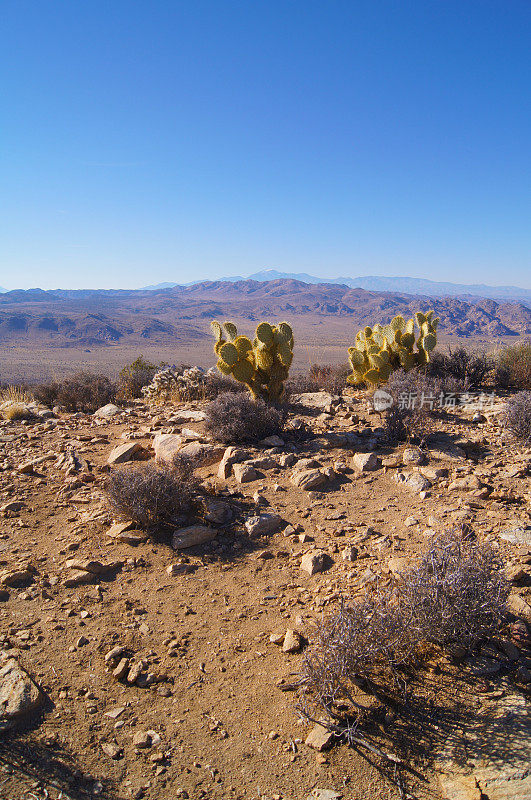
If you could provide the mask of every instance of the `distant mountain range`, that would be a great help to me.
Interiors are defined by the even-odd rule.
[[[268,269],[251,275],[246,278],[241,276],[231,276],[219,278],[219,282],[230,282],[234,283],[249,280],[263,282],[277,280],[294,280],[310,284],[320,284],[343,285],[352,288],[361,288],[369,291],[388,292],[398,292],[407,294],[434,297],[481,297],[497,300],[516,300],[531,306],[531,290],[513,286],[491,286],[483,284],[457,284],[410,277],[391,277],[373,276],[322,278],[303,273],[289,273]],[[142,287],[146,290],[158,290],[178,287],[179,283],[161,283],[161,284]],[[191,286],[202,281],[194,281],[183,285]]]
[[[180,344],[210,340],[209,322],[214,318],[233,318],[254,323],[262,318],[276,320],[287,319],[303,325],[340,325],[341,318],[350,332],[377,320],[385,323],[398,313],[409,317],[417,310],[426,311],[432,306],[441,320],[440,329],[445,335],[485,337],[492,342],[501,337],[531,335],[531,309],[526,303],[469,296],[449,297],[415,296],[410,293],[373,291],[332,283],[313,284],[303,281],[282,278],[274,280],[206,281],[189,285],[156,289],[124,290],[15,290],[0,295],[0,344],[47,343],[53,346],[92,346],[114,344],[119,342],[139,345],[143,342]],[[329,335],[323,326],[323,338]]]

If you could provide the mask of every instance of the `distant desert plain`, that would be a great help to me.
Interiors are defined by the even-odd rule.
[[[203,282],[191,285],[149,290],[17,290],[0,295],[0,381],[36,383],[58,378],[82,370],[116,376],[120,369],[141,354],[154,363],[185,363],[208,367],[215,363],[209,326],[212,319],[233,320],[241,333],[252,335],[258,322],[265,319],[274,323],[285,319],[292,324],[296,339],[294,372],[304,371],[311,363],[346,364],[348,347],[353,344],[357,330],[364,325],[388,321],[397,314],[412,316],[415,311],[433,308],[440,319],[438,350],[463,344],[468,348],[491,351],[531,334],[531,310],[524,302],[500,301],[478,297],[429,297],[390,292],[377,292],[336,284],[310,284],[289,278],[268,281],[251,280]]]

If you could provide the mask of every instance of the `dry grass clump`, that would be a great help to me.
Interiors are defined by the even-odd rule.
[[[272,435],[282,435],[286,417],[286,413],[284,409],[267,404],[262,400],[253,400],[247,392],[231,393],[222,393],[205,407],[206,420],[205,426],[208,433],[217,441],[228,444],[234,443],[255,442]]]
[[[58,405],[69,411],[90,413],[107,404],[116,401],[117,393],[117,387],[107,376],[85,372],[80,372],[59,382],[54,382],[37,386],[34,390],[35,397],[40,402],[50,407]]]
[[[423,372],[417,369],[406,371],[402,369],[393,372],[383,389],[391,395],[393,403],[384,413],[383,417],[384,429],[387,440],[393,444],[401,442],[414,442],[422,446],[433,429],[432,413],[439,408],[441,391],[439,382],[429,377]]]
[[[27,407],[28,404],[33,402],[35,398],[25,389],[16,385],[11,385],[0,389],[0,413],[3,418],[9,421],[13,421],[21,419],[25,419],[32,416]]]
[[[200,485],[193,474],[193,464],[190,459],[177,456],[168,465],[164,462],[157,464],[152,462],[125,466],[113,470],[105,482],[104,491],[110,508],[117,517],[132,521],[141,528],[148,530],[164,524],[170,524],[176,515],[190,512],[194,506],[194,501]]]
[[[305,719],[317,721],[351,741],[357,741],[362,709],[356,702],[356,691],[360,687],[377,691],[383,696],[395,694],[399,685],[404,686],[404,668],[413,669],[420,663],[429,643],[444,647],[470,649],[483,639],[498,632],[505,615],[505,605],[509,591],[502,564],[492,548],[479,545],[465,538],[458,532],[450,532],[435,540],[417,567],[404,572],[390,590],[377,589],[364,600],[342,605],[337,613],[323,620],[318,628],[316,641],[302,663],[298,710]]]
[[[519,440],[526,444],[531,443],[531,391],[522,391],[507,400],[505,406],[502,419],[505,427]]]

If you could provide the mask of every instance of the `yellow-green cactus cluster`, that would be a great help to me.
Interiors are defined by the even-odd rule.
[[[228,375],[245,384],[255,399],[261,398],[269,402],[276,402],[280,400],[293,358],[293,333],[289,323],[283,322],[275,327],[266,322],[262,322],[257,326],[254,340],[238,334],[236,326],[231,322],[220,323],[214,320],[211,324],[216,340],[214,349],[218,358],[217,367],[223,374]]]
[[[348,349],[352,373],[347,380],[352,384],[367,383],[371,385],[378,385],[387,381],[392,371],[401,367],[407,371],[416,366],[424,365],[430,361],[430,353],[435,347],[437,342],[436,333],[438,318],[434,318],[434,312],[430,311],[425,315],[418,311],[415,316],[419,333],[415,340],[415,325],[413,317],[407,323],[402,316],[396,316],[389,324],[366,327],[357,333],[355,346]]]

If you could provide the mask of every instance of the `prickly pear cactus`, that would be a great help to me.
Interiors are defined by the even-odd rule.
[[[427,364],[430,360],[430,353],[435,347],[437,342],[436,331],[439,320],[434,317],[434,312],[430,311],[425,315],[418,311],[415,317],[419,334],[415,339],[415,322],[413,318],[406,322],[402,316],[397,316],[387,325],[376,324],[372,328],[367,326],[356,335],[355,345],[348,350],[352,374],[346,379],[352,384],[367,383],[371,385],[378,385],[387,381],[392,371],[401,367],[407,371],[414,367]]]
[[[214,320],[210,325],[216,338],[214,349],[218,358],[217,367],[222,374],[230,375],[246,385],[254,398],[261,398],[269,402],[276,402],[280,400],[293,358],[293,332],[288,323],[284,322],[275,327],[264,321],[257,326],[254,340],[238,334],[236,326],[231,322],[220,323]]]

